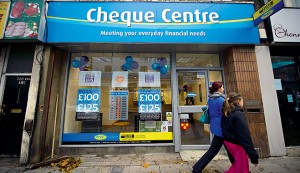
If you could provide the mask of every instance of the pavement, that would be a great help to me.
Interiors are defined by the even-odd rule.
[[[114,155],[89,155],[73,156],[71,157],[81,161],[79,166],[67,173],[142,173],[191,173],[193,164],[203,155],[205,151],[197,150],[186,150],[179,153],[157,153]],[[259,160],[259,164],[255,167],[251,163],[250,168],[251,173],[300,173],[300,157],[298,156],[291,157],[287,156],[280,157],[272,157],[261,159]],[[0,173],[17,173],[21,172],[26,173],[60,173],[67,172],[61,170],[61,166],[48,164],[31,170],[32,165],[19,165],[19,158],[0,158]],[[223,173],[230,167],[230,163],[225,153],[221,151],[208,165],[203,172],[206,173]],[[73,161],[73,166],[76,164]]]

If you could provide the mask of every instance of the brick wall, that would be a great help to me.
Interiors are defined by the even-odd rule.
[[[267,132],[262,103],[262,99],[259,80],[257,65],[254,46],[233,46],[225,50],[222,55],[223,59],[224,71],[226,84],[226,92],[237,92],[241,94],[244,99],[246,116],[248,121],[251,135],[255,146],[258,150],[260,157],[268,157],[270,154],[268,144]]]

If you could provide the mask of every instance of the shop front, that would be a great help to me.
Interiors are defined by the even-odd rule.
[[[58,154],[73,153],[102,153],[113,152],[128,153],[132,152],[167,151],[178,152],[185,149],[205,149],[209,147],[212,136],[209,131],[209,125],[200,122],[199,118],[207,101],[208,89],[211,83],[215,81],[229,82],[229,91],[240,89],[235,80],[231,77],[235,71],[233,63],[246,61],[253,66],[254,45],[259,43],[258,29],[254,26],[252,16],[254,9],[253,4],[225,3],[157,3],[116,2],[112,3],[99,2],[48,2],[47,23],[47,30],[44,41],[54,49],[59,51],[54,52],[54,58],[60,59],[61,63],[55,64],[54,68],[62,67],[62,73],[53,80],[53,86],[58,78],[62,78],[64,82],[56,83],[62,88],[56,98],[58,102],[55,113],[51,116],[49,122],[57,122],[56,131]],[[259,86],[257,91],[253,91],[255,97],[259,98]],[[254,96],[248,93],[247,98],[254,100]],[[249,59],[243,61],[244,56]],[[240,85],[250,84],[245,82]],[[264,116],[261,111],[259,116]]]
[[[26,117],[28,98],[30,91],[32,69],[34,60],[37,54],[41,53],[41,50],[37,50],[38,45],[42,43],[40,39],[43,38],[43,32],[44,12],[40,10],[44,8],[42,1],[38,0],[25,0],[21,1],[15,0],[4,0],[0,2],[0,48],[1,52],[0,57],[0,72],[1,70],[0,81],[0,137],[2,141],[0,145],[0,155],[7,157],[19,157],[23,146],[26,141],[23,136],[24,132],[28,135],[32,130],[24,131],[24,122],[28,118],[34,117],[34,115]]]
[[[285,143],[286,147],[295,146],[300,146],[300,138],[299,133],[297,133],[300,129],[299,128],[300,118],[299,120],[300,104],[300,75],[299,71],[300,67],[299,61],[300,55],[299,51],[300,35],[299,28],[300,30],[300,25],[294,22],[300,14],[300,8],[283,8],[283,9],[270,18],[269,24],[270,28],[269,27],[270,40],[273,44],[270,44],[270,52],[274,77],[276,85],[276,89],[282,124],[282,127],[284,134]],[[298,7],[296,2],[295,0],[293,7]],[[290,5],[287,2],[286,5]]]
[[[216,53],[175,53],[173,57],[170,53],[111,53],[71,53],[69,72],[66,87],[66,97],[64,117],[64,122],[61,143],[61,147],[70,146],[119,146],[134,145],[138,146],[142,144],[153,145],[174,146],[174,130],[176,129],[180,131],[181,138],[176,137],[179,141],[180,149],[205,148],[210,144],[210,139],[209,126],[200,122],[199,119],[202,111],[202,107],[206,106],[209,83],[215,81],[223,81],[223,69],[221,68],[220,55]],[[172,74],[172,67],[178,67],[174,74]],[[84,62],[83,66],[79,65],[80,63]]]

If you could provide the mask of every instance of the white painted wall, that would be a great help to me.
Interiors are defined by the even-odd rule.
[[[42,61],[43,57],[43,53],[38,51],[44,49],[44,45],[40,45],[36,47],[34,56],[34,60],[32,70],[30,86],[28,94],[28,99],[25,117],[24,123],[28,120],[34,120],[34,116],[36,112],[36,104],[38,95],[39,81],[40,70],[41,66],[39,64],[38,60]],[[26,132],[27,131],[23,130],[20,157],[20,164],[25,164],[29,161],[30,148],[31,134]]]
[[[256,46],[255,49],[258,68],[262,97],[263,104],[266,124],[268,138],[270,151],[270,156],[281,156],[286,155],[286,151],[281,121],[278,103],[277,98],[277,94],[275,88],[273,71],[271,62],[271,58],[268,46]]]

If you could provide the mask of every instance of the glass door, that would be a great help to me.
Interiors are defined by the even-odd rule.
[[[178,115],[180,118],[180,135],[181,133],[180,148],[183,149],[195,149],[200,148],[204,145],[208,146],[210,143],[210,136],[209,125],[201,123],[199,120],[201,115],[203,111],[202,107],[206,107],[207,102],[208,84],[208,76],[206,70],[202,70],[198,71],[177,71],[178,81]]]

